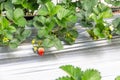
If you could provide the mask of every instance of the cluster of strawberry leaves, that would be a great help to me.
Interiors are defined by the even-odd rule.
[[[111,25],[105,21],[103,20],[106,18],[112,17],[112,11],[111,9],[100,2],[97,1],[99,0],[93,0],[89,1],[87,0],[81,1],[81,0],[73,2],[71,1],[73,0],[63,0],[62,2],[55,5],[50,1],[47,1],[43,3],[38,11],[38,17],[37,15],[34,19],[34,25],[38,31],[38,33],[36,39],[37,40],[41,40],[41,46],[45,48],[56,47],[58,50],[63,48],[62,42],[64,42],[68,44],[73,44],[78,36],[78,33],[74,26],[78,19],[80,19],[80,21],[79,23],[84,27],[86,27],[87,31],[91,37],[95,40],[101,39],[102,38],[111,39],[112,37],[112,31],[110,27]],[[76,6],[80,11],[77,12],[76,10]],[[34,44],[35,46],[33,47],[36,47],[36,44]],[[56,42],[54,40],[55,38]],[[37,45],[38,47],[38,42]]]
[[[103,19],[108,18],[109,18],[113,16],[111,8],[102,3],[97,0],[93,0],[87,1],[89,0],[85,0],[83,1],[78,1],[77,3],[81,4],[82,5],[77,5],[81,10],[77,13],[77,17],[78,16],[80,20],[80,24],[87,29],[87,31],[93,40],[103,39],[103,38],[107,39],[111,39],[112,37],[112,33],[111,24],[107,22]]]
[[[95,40],[102,39],[102,38],[111,39],[113,34],[120,34],[120,27],[119,29],[120,23],[120,18],[116,18],[112,23],[109,23],[107,22],[103,19],[112,17],[112,10],[107,6],[97,0],[78,0],[74,2],[71,0],[62,0],[61,3],[57,3],[56,5],[51,1],[53,0],[21,0],[23,1],[17,0],[1,0],[0,3],[0,27],[1,25],[0,34],[0,45],[6,45],[12,47],[10,48],[15,48],[28,37],[30,36],[31,32],[32,31],[28,30],[25,29],[28,22],[25,18],[26,14],[26,12],[30,12],[29,11],[33,14],[36,9],[37,11],[37,13],[32,20],[33,23],[31,23],[37,30],[37,34],[35,38],[34,38],[32,42],[35,42],[31,44],[33,44],[33,48],[34,52],[39,52],[41,56],[42,54],[43,56],[45,49],[47,49],[53,47],[57,48],[58,50],[63,49],[63,44],[74,44],[74,43],[78,36],[78,33],[75,27],[74,27],[76,22],[79,20],[80,25],[83,27],[85,27],[90,36]],[[119,1],[105,0],[106,2],[114,5],[115,6],[119,6]],[[5,16],[1,15],[2,11],[4,12],[5,11],[6,12]]]
[[[101,3],[97,5],[95,5],[97,6],[93,8],[93,13],[91,13],[90,17],[89,15],[89,19],[90,19],[95,23],[92,29],[89,29],[88,32],[89,33],[91,37],[93,37],[94,40],[97,40],[102,38],[111,39],[112,37],[112,30],[110,26],[111,26],[108,22],[104,21],[105,18],[109,18],[112,17],[113,13],[112,15],[112,10],[108,7]]]
[[[105,0],[105,2],[108,2],[106,3],[111,4],[115,6],[120,7],[120,0]]]
[[[65,8],[60,5],[55,5],[53,2],[49,1],[47,2],[40,6],[42,7],[39,9],[38,10],[38,17],[37,15],[34,19],[34,23],[33,24],[34,26],[37,30],[37,35],[35,39],[36,41],[37,42],[33,44],[34,50],[36,53],[36,48],[34,47],[38,47],[38,49],[42,47],[45,48],[49,48],[54,47],[58,49],[58,50],[63,49],[63,43],[61,42],[64,42],[68,44],[73,44],[78,36],[78,33],[74,26],[75,23],[77,19],[75,14],[72,10],[71,12],[70,10]]]
[[[101,80],[101,76],[99,71],[94,69],[88,69],[84,71],[80,69],[82,68],[71,66],[73,65],[64,65],[66,66],[61,66],[60,69],[64,70],[68,75],[61,77],[60,77],[57,79],[55,80]],[[120,80],[120,76],[119,76],[114,79],[116,80]]]
[[[14,3],[11,2],[13,1],[7,0],[4,1],[0,3],[1,7],[0,8],[1,12],[0,19],[0,28],[1,26],[0,31],[0,45],[5,46],[9,46],[11,48],[17,48],[25,39],[26,41],[26,38],[30,36],[31,32],[30,30],[25,29],[25,26],[27,23],[26,19],[24,17],[25,15],[23,9],[19,7],[16,7]],[[3,12],[6,12],[6,14],[1,13]]]

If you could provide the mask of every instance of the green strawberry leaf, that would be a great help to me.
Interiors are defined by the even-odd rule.
[[[85,71],[82,77],[82,80],[101,80],[100,72],[96,71],[98,70],[91,69],[89,69]]]
[[[42,27],[39,31],[38,29],[38,37],[40,38],[44,37],[48,35],[48,32],[44,26],[43,29]]]
[[[62,8],[61,8],[57,14],[58,19],[61,20],[65,17],[67,17],[70,13],[70,11],[66,9]]]
[[[24,1],[22,0],[12,0],[12,3],[15,4],[20,4]]]
[[[12,4],[10,0],[7,0],[7,2],[4,2],[4,8],[7,10],[13,10],[14,9],[14,5]]]
[[[52,0],[37,0],[37,3],[42,4],[46,3]]]
[[[12,39],[14,40],[11,40],[9,44],[10,48],[17,48],[20,43],[17,39]]]
[[[54,45],[58,50],[59,50],[63,49],[63,45],[61,41],[56,37],[53,39]]]
[[[93,29],[93,31],[96,36],[100,36],[101,32],[101,30],[100,29],[96,27],[96,28]]]
[[[13,33],[16,32],[16,28],[13,26],[9,26],[7,29],[9,33]]]
[[[120,80],[120,76],[118,76],[114,79],[116,80]]]
[[[16,9],[15,9],[14,13],[14,17],[16,20],[22,17],[24,17],[24,13],[22,9],[18,8]]]
[[[26,19],[24,17],[20,17],[19,19],[13,21],[19,26],[24,27],[25,27],[25,26],[27,23]]]
[[[13,15],[13,10],[7,10],[6,13],[7,18],[11,20],[13,20],[14,16]]]
[[[65,76],[63,77],[61,77],[55,80],[75,80],[71,78],[73,77]]]
[[[115,26],[113,27],[118,27],[120,23],[120,18],[116,18],[116,19],[112,21],[112,24]]]
[[[83,73],[80,68],[72,66],[73,65],[64,65],[66,66],[61,66],[60,68],[69,74],[73,79],[74,80],[81,80],[81,77]]]
[[[47,7],[44,5],[43,4],[39,10],[38,9],[38,14],[41,15],[45,16],[49,14]]]
[[[31,31],[29,30],[24,30],[22,34],[22,36],[24,36],[26,38],[30,36],[31,35]]]
[[[53,47],[54,45],[54,44],[53,40],[49,39],[44,39],[43,42],[43,46],[47,48]]]

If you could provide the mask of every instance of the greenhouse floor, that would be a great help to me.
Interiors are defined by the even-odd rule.
[[[8,59],[10,58],[1,59],[0,62],[0,80],[54,80],[59,77],[66,74],[60,69],[58,68],[62,65],[66,65],[69,64],[81,67],[84,71],[84,69],[92,68],[96,69],[100,71],[102,76],[102,80],[114,80],[115,77],[119,75],[120,75],[120,38],[117,38],[117,41],[114,41],[113,39],[113,43],[108,45],[105,45],[94,47],[89,48],[85,49],[81,49],[70,51],[58,53],[50,54],[48,54],[42,57],[36,55],[36,56],[21,57],[13,58]]]

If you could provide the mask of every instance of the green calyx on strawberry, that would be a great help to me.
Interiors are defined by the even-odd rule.
[[[41,48],[38,48],[38,54],[41,56],[43,56],[45,51],[43,47],[39,47]]]
[[[36,53],[38,49],[37,46],[33,46],[33,50],[35,54]]]

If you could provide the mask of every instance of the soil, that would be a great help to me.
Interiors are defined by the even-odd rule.
[[[25,19],[27,20],[31,20],[35,17],[31,15],[29,15],[31,16],[27,15],[23,17],[27,18]]]
[[[115,14],[120,13],[120,7],[112,7],[112,12]]]

